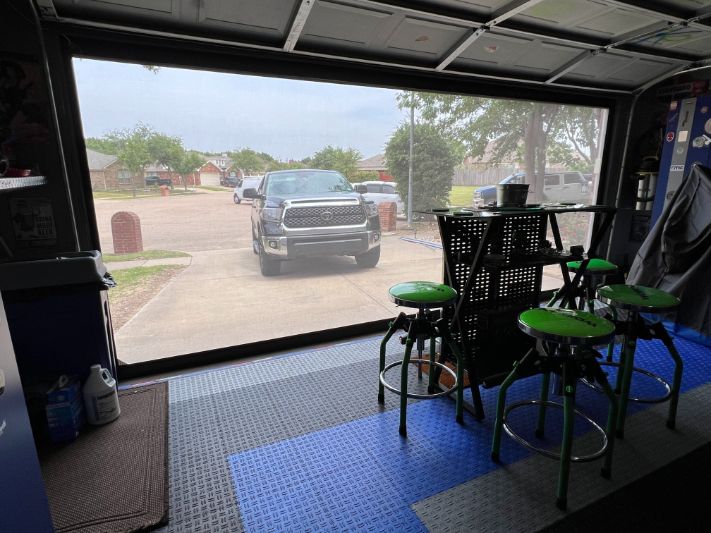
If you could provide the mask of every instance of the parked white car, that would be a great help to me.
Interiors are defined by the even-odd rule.
[[[397,214],[400,215],[405,213],[404,203],[396,189],[396,184],[392,182],[382,181],[366,181],[361,183],[354,183],[353,186],[362,185],[367,188],[367,192],[362,194],[365,200],[369,201],[373,201],[376,205],[385,202],[395,202],[397,205]]]
[[[244,176],[238,183],[233,192],[233,200],[235,204],[240,204],[244,198],[243,193],[244,189],[251,188],[258,189],[261,182],[264,176]]]

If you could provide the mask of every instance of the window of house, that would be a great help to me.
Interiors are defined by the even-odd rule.
[[[100,241],[107,267],[119,284],[109,292],[118,358],[125,364],[211,350],[392,318],[400,311],[389,299],[387,288],[404,280],[442,280],[442,253],[437,222],[418,214],[425,209],[451,205],[471,207],[476,190],[495,195],[496,184],[515,173],[533,175],[524,181],[534,185],[541,168],[546,168],[545,186],[559,185],[559,172],[590,173],[597,184],[604,140],[604,109],[379,88],[163,67],[151,69],[135,64],[76,58],[73,62],[86,147],[117,157],[126,168],[118,173],[120,183],[136,183],[148,168],[161,168],[159,179],[173,187],[120,187],[109,197],[97,194],[94,203]],[[358,207],[359,194],[349,185],[379,179],[366,160],[381,156],[394,183],[366,185],[369,193],[400,193],[397,217],[381,218],[382,232],[376,244],[366,232],[348,236],[338,234],[343,226],[362,226],[367,216],[378,216],[378,206]],[[140,221],[143,252],[128,257],[115,247],[111,217],[120,210],[135,213]],[[275,191],[261,198],[246,198],[244,189],[221,180],[215,164],[228,175],[260,177],[262,193],[274,183]],[[594,188],[570,192],[550,188],[537,202],[594,202]],[[560,220],[565,246],[584,242],[590,220]],[[408,224],[409,158],[410,131],[413,127],[412,216]],[[528,120],[536,124],[536,151],[525,150]],[[559,273],[546,272],[544,288],[560,287]],[[414,125],[410,125],[410,105],[415,107]]]

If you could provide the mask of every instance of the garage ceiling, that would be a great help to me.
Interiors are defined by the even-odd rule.
[[[35,0],[44,19],[54,21],[233,44],[246,47],[411,69],[550,85],[625,92],[636,92],[674,73],[711,62],[711,0],[398,0],[394,1],[354,0]]]

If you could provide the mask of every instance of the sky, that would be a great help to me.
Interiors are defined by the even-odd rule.
[[[407,110],[398,110],[396,99],[397,91],[385,89],[161,67],[156,75],[139,65],[83,59],[73,61],[85,137],[100,137],[110,131],[131,128],[140,122],[153,127],[156,131],[181,138],[185,147],[201,151],[218,152],[247,148],[267,153],[282,161],[303,159],[328,145],[358,150],[363,158],[382,153],[391,134],[408,116]]]

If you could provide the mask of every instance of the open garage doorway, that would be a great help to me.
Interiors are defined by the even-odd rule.
[[[126,365],[392,318],[399,310],[388,298],[388,287],[405,280],[442,280],[442,251],[436,222],[420,213],[426,209],[457,205],[471,210],[494,201],[497,183],[518,179],[533,184],[531,202],[595,203],[607,117],[606,109],[396,90],[74,58],[74,67],[101,247],[108,268],[119,284],[109,292],[119,360]],[[590,216],[572,215],[560,223],[565,245],[584,244],[589,234]],[[122,235],[116,216],[129,216],[140,232]],[[545,274],[544,289],[561,285],[555,269]],[[409,141],[413,130],[413,173],[409,174]],[[289,211],[300,202],[311,211]],[[413,199],[407,201],[411,179]]]

